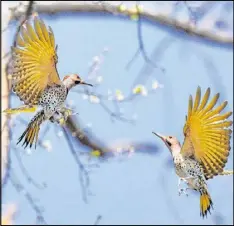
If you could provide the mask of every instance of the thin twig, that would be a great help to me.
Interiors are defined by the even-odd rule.
[[[26,178],[28,182],[33,184],[36,188],[40,189],[44,189],[46,187],[45,183],[40,184],[36,182],[33,178],[34,177],[31,177],[24,165],[18,151],[19,150],[14,147],[12,147],[14,151],[13,152],[15,156],[16,157],[19,164],[19,166],[23,174]]]
[[[140,50],[139,47],[133,56],[130,60],[126,65],[125,68],[127,70],[129,70],[135,60],[136,60],[140,53]]]
[[[102,219],[102,216],[100,215],[98,215],[95,221],[94,225],[98,225],[99,224],[101,219]]]
[[[159,68],[163,73],[165,70],[165,69],[156,65],[148,56],[145,49],[143,40],[142,29],[142,22],[141,15],[139,7],[140,2],[137,4],[136,5],[138,18],[137,25],[137,34],[139,45],[139,49],[141,53],[141,54],[146,62],[150,64],[152,66],[156,68]]]
[[[150,59],[154,59],[156,61],[160,59],[165,55],[166,51],[169,47],[175,40],[174,38],[170,36],[166,36],[159,42],[153,51],[150,56]],[[131,89],[133,89],[136,84],[144,84],[147,82],[148,78],[155,70],[156,69],[152,67],[147,63],[146,62],[134,80]]]
[[[73,146],[73,145],[67,132],[65,128],[63,128],[63,130],[67,143],[72,154],[79,168],[79,173],[80,181],[82,192],[82,197],[84,202],[87,203],[87,194],[88,194],[87,190],[89,186],[90,182],[88,171],[86,170],[84,166],[81,162],[78,156],[77,152]]]
[[[38,223],[42,223],[43,225],[47,225],[46,221],[44,217],[41,209],[35,202],[35,201],[30,192],[27,191],[24,186],[20,183],[15,174],[13,170],[14,169],[11,169],[11,173],[9,179],[14,187],[18,193],[23,193],[27,201],[32,208],[35,212],[36,214],[36,218]]]
[[[17,30],[14,38],[13,46],[16,47],[16,46],[17,42],[16,44],[18,34],[20,31],[21,27],[28,19],[31,15],[33,10],[34,1],[29,1],[29,3],[26,11],[22,18]]]

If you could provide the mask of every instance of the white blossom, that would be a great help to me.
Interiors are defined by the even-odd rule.
[[[116,98],[119,102],[120,101],[124,100],[124,96],[120,90],[116,90]]]
[[[100,84],[103,80],[103,77],[101,76],[97,76],[96,81],[96,82]]]
[[[89,99],[91,103],[100,103],[100,99],[96,96],[94,95],[90,95]]]
[[[152,85],[152,89],[163,88],[164,86],[163,85],[158,83],[158,81],[153,81]]]
[[[46,140],[42,142],[42,146],[46,149],[48,150],[46,151],[50,152],[52,149],[51,141],[50,140]]]

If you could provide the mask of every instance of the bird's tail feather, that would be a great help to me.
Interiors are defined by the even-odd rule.
[[[218,174],[220,175],[232,175],[233,174],[233,170],[222,170],[224,171]]]
[[[9,108],[5,109],[2,113],[12,114],[23,113],[31,113],[36,111],[37,110],[37,106],[36,105],[32,106],[28,106],[24,105],[22,106],[21,106],[17,108]]]
[[[24,144],[23,142],[22,147],[25,143],[25,149],[29,144],[31,149],[32,146],[34,142],[35,144],[35,148],[36,150],[37,139],[38,141],[38,136],[40,128],[40,126],[45,119],[45,115],[43,110],[41,111],[40,111],[33,117],[28,126],[22,135],[20,136],[17,144],[21,142],[24,137]]]
[[[209,212],[210,214],[210,208],[214,209],[213,208],[213,203],[211,198],[207,190],[207,188],[206,190],[205,188],[200,191],[200,214],[204,219],[205,215],[207,218],[207,213]]]

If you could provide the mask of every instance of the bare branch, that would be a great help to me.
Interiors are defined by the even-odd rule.
[[[15,173],[11,167],[11,175],[10,173],[9,179],[13,186],[16,190],[19,193],[23,194],[25,197],[27,201],[34,211],[35,211],[36,215],[37,223],[41,223],[45,225],[47,224],[43,215],[43,211],[42,211],[41,207],[40,207],[36,204],[36,200],[32,197],[31,193],[26,190],[25,188],[19,181],[15,174]]]
[[[1,174],[2,184],[5,180],[4,178],[6,174],[6,173],[8,158],[9,138],[9,129],[7,125],[8,123],[8,116],[6,115],[2,115],[1,130],[1,157],[2,155],[1,162]],[[1,112],[5,109],[9,107],[9,93],[7,75],[6,70],[8,59],[8,57],[4,57],[4,59],[3,60],[3,56],[5,56],[6,43],[6,39],[3,39],[2,61],[2,71],[1,78],[2,76],[1,93],[1,101],[2,105]]]
[[[98,4],[94,2],[90,1],[84,2],[75,2],[67,1],[66,4],[59,2],[54,2],[50,4],[44,4],[41,2],[39,3],[35,0],[35,6],[34,10],[40,14],[55,14],[69,12],[79,13],[84,12],[95,13],[97,12],[117,16],[125,16],[129,17],[131,15],[131,11],[127,10],[121,12],[119,5],[116,5],[116,3],[106,3]],[[162,13],[156,13],[145,10],[142,10],[140,14],[142,18],[149,20],[154,23],[158,23],[165,26],[173,27],[181,31],[185,32],[189,35],[195,36],[209,40],[214,42],[233,45],[233,37],[229,37],[208,31],[202,28],[191,26],[191,23],[183,22],[177,19],[171,18],[161,12]],[[24,12],[20,10],[15,12],[12,16],[12,20],[16,19],[21,16]]]
[[[157,61],[162,58],[171,44],[176,40],[170,36],[167,36],[161,40],[156,46],[152,53],[150,55],[150,59],[154,59],[154,61]],[[147,81],[149,76],[154,73],[155,68],[152,67],[147,63],[146,62],[136,77],[133,82],[132,88],[137,84],[145,84]]]
[[[30,175],[25,167],[19,154],[18,149],[17,149],[14,147],[12,147],[14,155],[15,155],[19,164],[19,166],[22,172],[26,178],[28,182],[33,184],[36,188],[40,189],[44,189],[46,187],[45,183],[41,184],[37,183],[33,178],[31,175],[30,177]]]
[[[98,225],[100,221],[102,218],[102,216],[100,215],[98,215],[95,221],[94,225]]]
[[[140,54],[140,50],[139,47],[129,62],[126,64],[125,69],[128,70],[129,70],[135,60],[139,55]]]
[[[21,17],[21,21],[19,25],[16,33],[14,39],[13,45],[15,48],[16,44],[17,36],[20,31],[21,26],[25,23],[25,22],[31,15],[33,11],[33,9],[34,1],[29,1],[28,6],[25,13],[22,15],[24,17]]]
[[[82,193],[83,201],[87,203],[87,190],[89,186],[89,182],[90,183],[88,171],[86,170],[84,166],[81,162],[78,156],[78,154],[73,145],[67,132],[65,128],[63,128],[63,131],[70,150],[79,168],[79,170],[80,184],[82,189]]]
[[[66,127],[70,132],[73,137],[77,138],[78,141],[85,146],[87,146],[92,149],[94,150],[98,150],[102,153],[109,152],[110,150],[103,144],[99,141],[97,141],[97,137],[96,139],[93,134],[85,134],[80,125],[78,121],[78,120],[75,119],[75,117],[68,117],[67,124],[66,122]]]

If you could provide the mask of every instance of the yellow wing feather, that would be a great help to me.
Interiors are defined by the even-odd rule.
[[[36,111],[37,110],[37,106],[36,105],[29,107],[31,106],[24,105],[22,106],[21,106],[17,108],[9,108],[4,110],[3,113],[11,114],[26,113],[31,113]]]
[[[54,84],[62,84],[57,71],[56,66],[58,57],[57,59],[54,35],[50,27],[47,29],[43,21],[39,20],[36,16],[34,19],[34,30],[32,25],[27,21],[25,25],[21,26],[20,32],[17,37],[16,47],[12,47],[13,59],[13,73],[12,77],[13,81],[13,90],[26,105],[37,105],[40,97],[45,88]]]
[[[230,138],[232,131],[229,127],[232,125],[232,121],[227,120],[232,114],[232,112],[229,112],[222,114],[219,113],[227,106],[227,101],[223,102],[222,104],[215,108],[214,108],[219,98],[219,94],[216,94],[208,104],[210,93],[210,88],[207,89],[201,102],[201,90],[198,86],[194,104],[193,106],[193,100],[191,95],[189,99],[188,113],[186,118],[186,122],[183,130],[185,138],[181,151],[181,154],[185,157],[190,157],[195,159],[200,162],[203,167],[204,173],[206,178],[208,179],[223,172],[223,169],[227,161],[229,155],[230,149]]]

